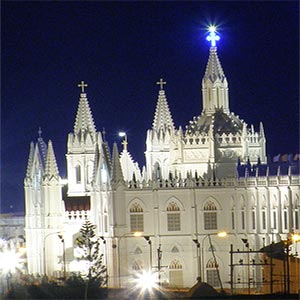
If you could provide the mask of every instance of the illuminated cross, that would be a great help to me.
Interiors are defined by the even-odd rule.
[[[167,82],[164,82],[162,78],[161,78],[159,82],[155,83],[158,85],[160,85],[160,90],[163,90],[163,85],[167,84],[165,83]]]
[[[88,86],[88,84],[85,84],[84,81],[81,81],[81,83],[77,85],[79,86],[77,87],[81,87],[82,93],[84,93],[84,88]]]
[[[219,36],[215,33],[216,29],[216,27],[214,26],[210,26],[209,29],[210,34],[209,35],[206,39],[211,42],[211,47],[215,47],[216,45],[216,41],[219,41],[220,40],[220,36]]]

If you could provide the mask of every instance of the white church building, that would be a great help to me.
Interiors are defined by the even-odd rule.
[[[273,242],[289,239],[291,233],[300,231],[299,171],[292,162],[286,162],[283,168],[279,164],[274,173],[267,162],[266,149],[266,138],[262,122],[255,129],[230,111],[228,83],[219,59],[216,44],[216,37],[212,31],[210,36],[212,40],[205,73],[202,82],[202,112],[184,127],[175,128],[162,79],[158,82],[159,91],[152,125],[145,135],[146,148],[145,152],[146,166],[141,169],[133,159],[127,146],[127,138],[125,133],[121,154],[115,143],[111,151],[101,132],[97,131],[89,104],[84,81],[80,83],[81,93],[73,132],[69,133],[67,141],[67,182],[61,180],[58,169],[52,142],[44,143],[40,131],[37,141],[31,143],[26,176],[24,181],[26,212],[26,238],[28,261],[28,272],[34,274],[46,274],[50,277],[80,271],[75,241],[79,230],[86,218],[96,225],[107,270],[109,287],[127,287],[133,285],[133,279],[143,270],[155,273],[162,286],[182,288],[192,287],[199,279],[217,288],[230,288],[230,280],[237,288],[250,287],[259,291],[264,283],[264,266],[257,251]],[[230,244],[236,253],[230,257]],[[296,251],[292,244],[291,251]]]

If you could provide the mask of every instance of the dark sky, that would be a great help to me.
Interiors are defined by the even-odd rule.
[[[264,123],[267,140],[267,153],[271,157],[279,153],[297,153],[299,149],[299,12],[298,1],[200,2],[160,2],[40,1],[28,2],[1,1],[1,58],[2,70],[1,133],[1,212],[24,211],[23,181],[26,170],[30,142],[38,137],[38,126],[42,127],[44,141],[52,140],[61,176],[66,176],[65,159],[67,136],[73,129],[80,91],[77,85],[82,79],[88,83],[87,92],[97,131],[105,127],[108,142],[117,141],[121,150],[120,139],[116,134],[121,129],[128,133],[129,150],[142,167],[144,163],[146,130],[151,128],[157,99],[158,87],[155,83],[162,77],[168,82],[165,88],[169,105],[176,127],[187,125],[192,118],[200,114],[202,109],[201,84],[209,54],[209,43],[205,40],[207,25],[212,22],[218,26],[221,39],[218,45],[218,54],[229,84],[230,109],[257,130],[260,120]]]

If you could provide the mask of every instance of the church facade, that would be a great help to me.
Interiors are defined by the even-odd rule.
[[[127,138],[125,133],[121,154],[114,143],[111,152],[108,144],[96,129],[83,82],[79,85],[81,91],[73,132],[68,135],[66,159],[67,163],[67,183],[60,178],[52,142],[44,143],[40,132],[36,143],[31,143],[27,170],[24,182],[26,210],[26,237],[29,273],[61,277],[63,272],[69,273],[83,271],[78,259],[75,241],[81,226],[87,218],[96,226],[107,268],[108,285],[112,287],[126,287],[134,285],[134,280],[141,271],[153,271],[161,285],[179,288],[192,287],[199,279],[217,288],[249,288],[259,291],[264,284],[264,265],[260,260],[259,249],[272,243],[289,239],[291,233],[300,231],[299,173],[292,164],[287,166],[285,172],[279,166],[273,174],[267,163],[266,148],[266,139],[262,122],[256,130],[230,111],[229,102],[228,83],[219,59],[216,45],[211,45],[208,61],[202,84],[203,109],[201,115],[193,118],[185,128],[175,128],[164,88],[165,81],[160,79],[158,97],[152,127],[146,132],[146,166],[141,169],[133,159],[127,147]],[[230,249],[236,250],[237,254],[230,256]],[[291,251],[296,251],[295,245],[291,245]]]

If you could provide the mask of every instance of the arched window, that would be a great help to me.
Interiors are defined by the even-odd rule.
[[[181,229],[180,210],[180,209],[176,202],[173,201],[169,203],[167,207],[167,225],[168,231],[180,231]]]
[[[159,164],[157,161],[154,166],[154,179],[162,179],[161,169]]]
[[[213,201],[209,201],[205,204],[204,209],[204,229],[207,230],[213,230],[217,229],[217,208]]]
[[[183,275],[182,264],[176,259],[175,259],[170,263],[169,268],[169,283],[170,287],[176,287],[178,288],[183,287]]]
[[[131,232],[143,232],[144,230],[144,218],[143,209],[141,205],[138,203],[136,202],[132,204],[130,208],[130,222]]]
[[[217,268],[218,268],[218,266],[215,261],[216,260],[212,259],[213,258],[209,259],[206,265],[206,269],[207,283],[212,286],[215,287],[219,287],[220,285]]]
[[[76,182],[77,184],[81,183],[81,169],[80,165],[77,165],[75,168],[76,178]]]

